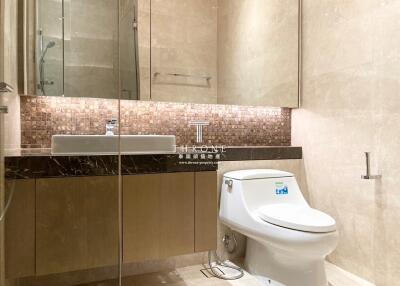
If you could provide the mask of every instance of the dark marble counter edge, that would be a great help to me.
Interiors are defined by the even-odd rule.
[[[221,159],[221,161],[234,161],[257,160],[273,160],[296,159],[302,159],[302,147],[292,146],[285,147],[231,147],[227,148],[225,154]]]
[[[211,158],[194,158],[192,153],[189,158],[184,155],[177,154],[131,155],[121,155],[121,171],[122,175],[161,173],[182,172],[217,171],[219,161],[269,160],[298,159],[302,159],[302,147],[228,147],[219,157],[210,152]],[[98,155],[76,156],[55,156],[48,154],[35,154],[31,155],[10,156],[5,158],[6,178],[11,179],[44,178],[66,177],[89,176],[98,176],[117,175],[119,170],[118,155]]]

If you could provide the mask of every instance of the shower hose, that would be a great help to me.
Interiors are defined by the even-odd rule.
[[[212,275],[217,278],[225,280],[234,280],[239,279],[244,276],[244,271],[240,267],[232,265],[222,261],[218,255],[217,254],[215,250],[212,250],[208,252],[208,264]],[[215,257],[215,261],[214,268],[216,264],[218,266],[227,268],[232,269],[238,272],[238,274],[234,275],[221,274],[215,271],[213,267],[212,260],[212,256],[213,256]],[[237,244],[236,238],[234,233],[232,231],[232,237],[235,244],[234,243],[234,248],[230,250],[228,247],[228,253],[232,253],[236,248]],[[227,247],[227,244],[224,245]]]

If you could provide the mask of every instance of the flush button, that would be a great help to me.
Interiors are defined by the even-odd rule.
[[[229,188],[231,188],[233,184],[233,182],[230,178],[229,180],[225,180],[225,184],[228,185]]]

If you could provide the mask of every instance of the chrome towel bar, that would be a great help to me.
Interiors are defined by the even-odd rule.
[[[152,75],[155,77],[160,76],[169,76],[180,77],[193,78],[197,78],[204,79],[208,81],[212,79],[212,77],[210,76],[193,75],[189,74],[173,73],[166,73],[156,72]]]

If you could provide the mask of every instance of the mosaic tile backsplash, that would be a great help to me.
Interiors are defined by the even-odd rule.
[[[176,135],[178,146],[195,144],[196,134],[195,127],[189,125],[189,121],[200,120],[210,121],[210,125],[204,128],[203,134],[204,144],[212,145],[241,146],[291,146],[291,110],[284,108],[251,107],[223,105],[193,104],[135,101],[120,101],[121,110],[119,126],[121,134],[149,134]],[[51,136],[57,134],[105,134],[106,119],[118,118],[118,101],[109,99],[46,97],[37,97],[21,96],[21,148],[51,148]]]

